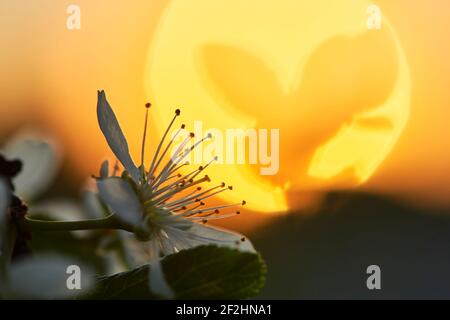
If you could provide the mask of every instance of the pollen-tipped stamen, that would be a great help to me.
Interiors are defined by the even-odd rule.
[[[158,181],[164,181],[166,177],[167,177],[174,173],[171,169],[173,164],[175,163],[171,157],[164,167],[158,175],[152,182],[151,184],[152,188]],[[174,154],[178,154],[192,138],[192,136],[190,136],[186,138],[185,139],[177,149]],[[178,166],[179,162],[175,164]],[[177,157],[176,155],[175,158]]]
[[[116,176],[120,168],[119,165],[119,161],[116,159],[115,163],[113,167],[113,169],[112,176]]]
[[[195,178],[197,175],[197,174],[203,170],[202,167],[200,167],[183,176],[180,174],[180,179],[175,182],[174,182],[169,185],[165,185],[163,188],[159,188],[162,184],[170,178],[165,179],[165,181],[161,181],[157,184],[153,186],[153,190],[158,189],[155,193],[155,195],[161,194],[161,191],[166,190],[169,188],[174,186],[178,182],[183,179],[187,179],[186,180]],[[190,163],[185,163],[182,165],[177,166],[180,168],[182,168],[181,167],[189,164]]]
[[[159,166],[169,150],[171,146],[175,140],[178,136],[178,134],[182,131],[180,130],[184,130],[185,126],[183,123],[181,126],[175,133],[172,137],[161,155],[153,168],[148,174],[154,176]],[[157,180],[153,179],[153,183],[154,182]]]
[[[199,172],[192,177],[195,178],[200,172],[201,171],[205,170],[208,166],[212,164],[213,162],[218,160],[218,156],[214,156],[216,157],[212,157],[214,158],[210,160],[206,165],[202,166],[201,165],[201,170],[199,170]]]
[[[224,205],[206,208],[198,211],[190,215],[198,215],[197,217],[201,218],[204,217],[209,216],[213,214],[218,214],[217,210],[225,209],[226,208],[235,207],[241,205],[241,203],[236,203],[234,204]],[[236,212],[234,213],[230,213],[218,215],[219,216],[213,217],[219,219],[224,217],[225,216],[232,216],[237,214]]]
[[[180,114],[182,112],[178,109],[176,109],[175,114],[165,132],[159,144],[158,145],[157,149],[151,163],[149,171],[151,173],[153,173],[156,160],[157,159],[161,148],[163,144],[168,133],[176,119]]]
[[[178,164],[182,161],[199,145],[209,138],[209,136],[206,136],[200,140],[195,143],[190,147],[181,152],[174,152],[177,156],[172,160],[173,164],[171,166],[168,170],[168,175],[169,175],[173,173],[177,170],[176,168]],[[194,139],[194,135],[192,132],[190,136],[190,137]]]
[[[191,196],[187,196],[177,200],[171,203],[166,205],[167,208],[171,209],[175,207],[178,207],[182,205],[188,205],[196,202],[203,201],[201,200],[211,197],[209,196],[203,196],[218,188],[223,188],[223,189],[220,190],[216,192],[209,194],[212,196],[224,191],[228,190],[228,189],[222,187],[224,187],[224,183],[221,183],[221,184],[210,188],[198,194]]]
[[[146,109],[144,125],[144,129],[142,142],[141,151],[141,166],[145,165],[144,164],[144,160],[146,136],[147,132],[148,122],[148,117],[149,109],[151,106],[151,102],[150,104],[149,102],[145,104]]]
[[[182,187],[188,182],[190,181],[188,180],[187,180],[185,176],[184,176],[171,183],[167,185],[162,188],[158,189],[157,191],[153,193],[153,197],[156,197],[160,195],[168,192],[177,188]]]
[[[210,180],[209,176],[205,175],[203,178],[196,180],[184,185],[179,187],[172,191],[169,191],[161,195],[159,198],[150,200],[152,202],[156,205],[160,203],[166,201],[167,197],[172,196],[182,191],[192,187],[199,184],[207,181],[210,182]]]
[[[182,206],[180,209],[174,210],[172,211],[177,212],[182,212],[179,214],[185,216],[189,215],[190,212],[193,212],[200,207],[206,205],[202,202],[196,205],[191,208],[187,208],[186,206]],[[184,211],[183,209],[184,207]]]

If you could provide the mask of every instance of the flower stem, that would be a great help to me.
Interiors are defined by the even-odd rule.
[[[33,232],[58,231],[66,231],[87,230],[110,229],[120,229],[128,231],[133,233],[133,226],[124,223],[115,218],[114,215],[110,215],[104,218],[86,220],[72,221],[53,221],[32,219],[32,218],[26,216],[18,222],[18,226],[20,230]]]

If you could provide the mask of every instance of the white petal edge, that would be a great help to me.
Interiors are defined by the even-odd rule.
[[[161,259],[155,257],[149,264],[149,288],[151,292],[159,296],[167,299],[171,299],[175,296],[173,291],[167,282],[162,268]],[[159,256],[159,244],[155,241],[151,241],[150,244],[153,247],[150,249],[156,251],[156,256]]]
[[[189,231],[193,236],[189,242],[193,248],[200,245],[211,244],[236,249],[243,252],[256,252],[250,240],[241,234],[214,226],[209,226],[197,223],[193,223],[193,225]],[[246,239],[243,242],[242,239]]]
[[[88,268],[71,258],[53,255],[45,255],[45,256],[22,259],[11,267],[9,277],[9,285],[7,291],[7,297],[26,299],[56,299],[69,298],[79,294],[91,287],[93,283],[92,274]],[[67,285],[68,279],[71,275],[68,271],[68,267],[73,265],[80,267],[81,290],[70,290]]]
[[[167,239],[161,238],[165,241],[162,243],[163,253],[166,255],[171,254],[184,249],[188,249],[203,245],[214,245],[236,249],[243,252],[256,252],[250,240],[241,234],[214,226],[201,224],[188,221],[175,216],[169,218],[175,221],[170,221],[168,217],[166,223],[164,230],[168,236]],[[191,227],[186,227],[186,223],[190,223]],[[183,220],[183,225],[176,220]]]
[[[140,222],[143,216],[143,210],[138,197],[128,182],[118,177],[112,177],[110,178],[97,180],[97,185],[99,196],[104,202],[113,212],[121,220],[134,226],[137,226]]]
[[[107,216],[107,212],[106,211],[101,204],[99,197],[98,199],[98,194],[89,190],[84,190],[81,196],[86,217],[93,219],[96,218],[101,218]]]
[[[128,172],[135,182],[139,182],[139,170],[134,163],[130,155],[127,141],[121,129],[117,119],[113,111],[106,98],[105,92],[102,90],[98,92],[97,112],[98,122],[108,144],[112,151]]]
[[[16,194],[26,201],[30,201],[35,199],[48,189],[55,178],[60,166],[60,158],[57,152],[58,148],[55,143],[47,139],[42,139],[31,134],[20,134],[11,140],[4,148],[4,154],[9,159],[19,159],[23,164],[22,170],[13,180]]]

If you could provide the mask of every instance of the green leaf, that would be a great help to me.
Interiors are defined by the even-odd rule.
[[[257,295],[265,284],[266,266],[260,255],[256,253],[242,252],[231,248],[212,246],[201,246],[192,249],[180,251],[179,253],[168,256],[161,261],[166,280],[175,293],[175,299],[244,299]],[[154,299],[159,298],[148,290],[149,265],[145,265],[130,271],[99,278],[96,288],[82,298],[93,299]]]

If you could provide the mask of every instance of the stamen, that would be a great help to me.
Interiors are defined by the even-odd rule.
[[[231,189],[227,188],[224,188],[222,189],[212,193],[200,198],[197,199],[202,200],[203,200],[211,197],[217,195],[217,194]]]
[[[172,169],[174,164],[175,164],[175,166],[179,164],[179,162],[175,162],[171,157],[159,174],[155,180],[153,181],[152,186],[159,180],[165,180],[166,177],[173,173]],[[192,138],[190,135],[189,137],[185,138],[185,139],[177,149],[174,154],[179,154],[180,152],[185,146]]]
[[[180,115],[181,111],[178,109],[176,109],[175,114],[175,115],[171,121],[164,134],[158,146],[152,161],[149,172],[153,172],[155,163],[158,156],[163,143],[166,137],[176,118],[177,117]]]
[[[206,208],[204,209],[191,212],[190,211],[189,215],[185,217],[188,218],[192,220],[199,220],[206,217],[209,217],[209,219],[220,219],[240,214],[240,211],[236,211],[235,213],[231,213],[221,214],[220,213],[219,209],[221,209],[238,206],[242,203],[234,203],[236,204],[225,205],[213,207]],[[214,215],[215,213],[215,216],[211,216]]]
[[[146,110],[144,127],[144,131],[143,136],[141,150],[141,166],[143,166],[144,162],[144,153],[146,137],[148,122],[148,113],[150,106],[151,108],[151,102],[150,104],[149,102],[145,104]]]
[[[167,191],[172,188],[181,183],[184,185],[186,183],[186,179],[194,172],[196,172],[196,170],[194,170],[194,171],[184,176],[179,175],[180,178],[174,182],[157,190],[153,195],[154,197],[159,195]],[[167,181],[169,179],[165,179],[165,181],[163,182],[161,182],[152,189],[157,189],[160,185]],[[188,181],[192,183],[191,179]]]
[[[201,168],[201,170],[199,170],[199,172],[206,169],[211,163],[218,160],[218,156],[216,156],[208,162],[205,166],[200,166],[199,169]],[[196,177],[198,173],[192,177],[193,178],[195,178]]]
[[[176,138],[181,130],[184,130],[184,123],[176,132],[166,147],[164,151],[158,160],[156,164],[151,172],[153,174],[155,173],[162,160],[163,160],[165,156],[173,142]]]
[[[166,198],[180,192],[184,190],[192,187],[198,184],[205,182],[205,181],[210,182],[210,180],[209,176],[205,175],[204,177],[186,185],[181,186],[160,196],[159,198],[152,200],[150,200],[144,204],[147,204],[148,202],[152,202],[156,205],[168,199]],[[169,206],[170,206],[176,202],[184,201],[182,198],[181,200],[177,200],[168,205]]]
[[[182,178],[177,181],[179,181],[182,179],[187,179],[193,174],[197,172],[190,180],[193,180],[193,177],[197,176],[198,172],[199,172],[202,170],[200,166],[199,168],[194,170],[187,174],[183,176],[180,175],[182,174],[177,174]],[[164,182],[168,180],[170,178],[166,178],[165,181],[161,181],[154,186],[153,188],[154,190],[157,189],[159,190],[156,193],[155,191],[155,195],[161,194],[162,189],[163,190],[166,190],[168,186],[164,187],[165,188],[159,189],[158,189]],[[178,166],[178,168],[182,168],[180,167],[190,164],[187,162],[183,164]],[[174,172],[178,170],[179,169],[175,169]],[[172,185],[176,183],[176,182],[172,184],[170,185]]]
[[[112,176],[116,176],[119,169],[120,169],[119,165],[119,161],[116,159],[113,169]]]
[[[173,172],[175,167],[179,163],[184,159],[199,145],[204,142],[207,138],[208,137],[205,137],[195,143],[194,144],[194,145],[180,153],[179,151],[175,152],[178,156],[174,159],[170,169],[169,168],[169,172]],[[195,134],[191,132],[190,135],[190,137],[191,139],[195,137]]]
[[[203,211],[213,211],[214,213],[218,213],[220,212],[215,212],[216,210],[232,207],[239,206],[240,203],[236,203],[234,204],[224,205],[212,207],[204,209]]]
[[[158,176],[157,179],[152,181],[152,185],[153,189],[157,189],[166,179],[167,176],[176,172],[183,165],[179,166],[178,164],[192,152],[196,147],[202,143],[207,139],[211,137],[210,133],[205,137],[198,141],[192,146],[188,148],[182,152],[181,151],[187,143],[189,141],[188,138],[194,138],[194,133],[190,133],[190,137],[186,138],[176,151],[177,156],[170,160],[163,169]],[[195,178],[199,173],[207,167],[214,161],[218,159],[217,155],[204,167],[200,166],[198,170],[191,173],[195,174],[191,178]]]
[[[234,216],[237,214],[233,213],[223,214],[217,215],[213,215],[213,213],[209,213],[208,215],[196,216],[198,215],[193,214],[185,218],[192,221],[199,221],[204,219],[204,217],[208,217],[208,220],[215,220],[222,219]],[[200,213],[202,213],[201,211]]]
[[[179,173],[174,175],[173,175],[167,178],[166,180],[172,179],[177,177],[180,178],[181,176],[181,174]]]
[[[169,208],[174,205],[176,209],[178,207],[181,205],[188,205],[196,202],[200,202],[200,201],[209,197],[210,196],[203,196],[206,195],[213,190],[220,188],[224,186],[224,182],[222,184],[212,187],[196,195],[192,196],[189,195],[171,203],[165,206]],[[224,191],[228,189],[225,188],[211,194],[211,196]],[[201,191],[199,189],[200,187],[196,190]]]
[[[185,216],[189,216],[192,212],[197,211],[199,211],[195,209],[199,208],[199,207],[204,205],[204,203],[201,203],[181,213],[180,215]],[[181,211],[181,209],[177,209],[179,210],[174,210],[177,212]],[[184,205],[182,208],[186,208]]]
[[[201,190],[201,187],[199,187],[197,188],[191,192],[186,195],[185,198],[189,197]]]

